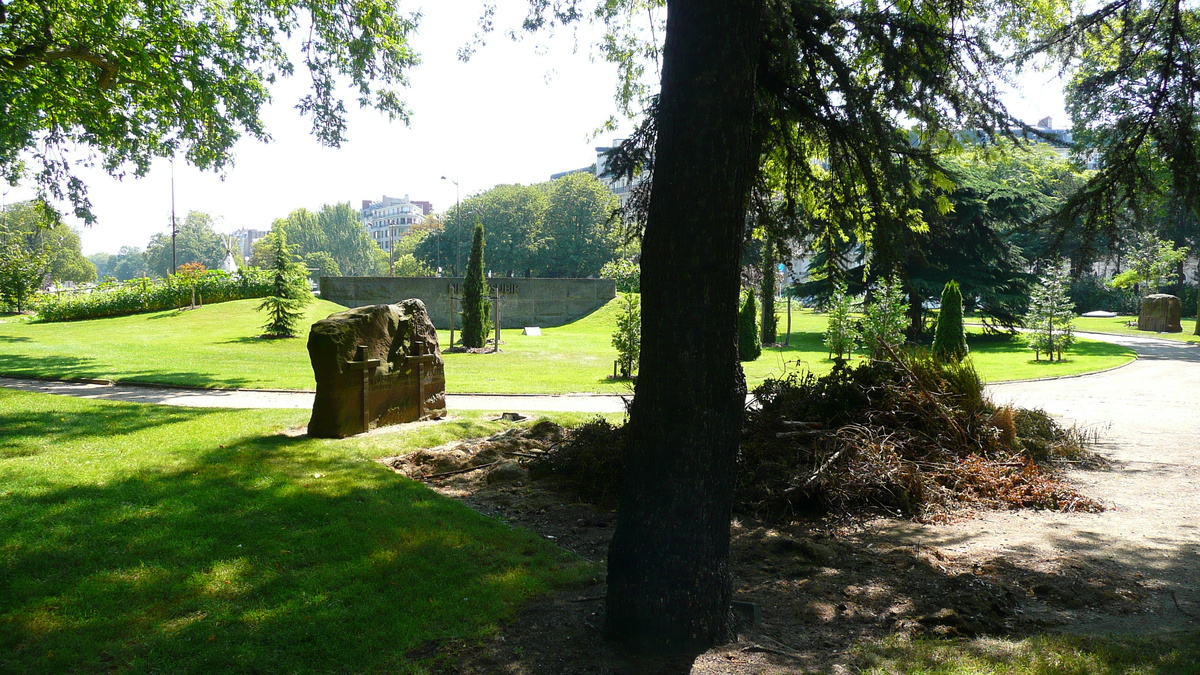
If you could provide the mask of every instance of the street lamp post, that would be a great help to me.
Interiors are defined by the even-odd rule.
[[[448,180],[453,183],[456,189],[456,205],[455,207],[456,215],[459,215],[460,208],[459,191],[459,182],[455,179],[450,179],[444,175],[440,177],[443,180]],[[444,238],[444,229],[443,232],[443,236],[438,241],[438,266],[441,267],[442,259],[442,245]]]

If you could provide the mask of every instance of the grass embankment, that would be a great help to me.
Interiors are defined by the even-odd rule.
[[[171,310],[129,316],[61,323],[0,323],[0,374],[61,378],[93,378],[217,388],[261,388],[312,389],[315,385],[306,350],[307,325],[345,308],[320,299],[306,308],[304,337],[279,340],[261,339],[265,315],[255,310],[262,300],[243,300],[209,305],[193,310]]]
[[[864,646],[859,650],[865,664],[863,675],[1184,675],[1200,673],[1200,635],[1192,632],[1149,636],[1088,636],[1050,635],[1018,640],[988,638],[972,640],[923,640],[912,642],[893,640],[881,645]]]
[[[1196,324],[1196,319],[1181,319],[1181,326],[1184,330],[1180,333],[1164,333],[1141,331],[1136,328],[1138,316],[1119,316],[1114,318],[1081,317],[1076,319],[1076,330],[1102,333],[1131,335],[1189,342],[1200,342],[1200,336],[1194,335]],[[1132,322],[1133,326],[1127,325]]]
[[[66,378],[84,377],[205,387],[308,389],[315,387],[303,337],[289,340],[260,340],[262,316],[254,310],[257,300],[222,303],[184,312],[170,311],[133,316],[68,323],[0,323],[0,374]],[[619,308],[614,301],[588,317],[564,326],[544,329],[541,337],[524,336],[519,329],[502,330],[500,355],[445,354],[447,387],[451,393],[628,393],[631,385],[609,379],[616,354],[610,342]],[[1116,366],[1133,359],[1132,351],[1110,344],[1081,340],[1062,363],[1037,362],[1019,338],[970,336],[972,358],[985,382],[1080,374]],[[826,316],[806,311],[793,311],[790,347],[766,348],[758,360],[742,364],[751,389],[767,378],[807,369],[822,375],[832,367],[823,344]],[[321,300],[307,308],[310,323],[343,308]],[[449,331],[438,331],[442,346],[448,344]],[[780,331],[786,330],[786,318],[781,318]]]
[[[494,433],[503,426],[477,417],[405,427],[398,431],[336,442],[276,433],[305,422],[307,412],[202,410],[90,401],[0,389],[0,626],[0,672],[423,672],[420,659],[405,653],[429,642],[468,644],[486,635],[525,598],[593,571],[535,535],[485,517],[369,460],[456,438]]]

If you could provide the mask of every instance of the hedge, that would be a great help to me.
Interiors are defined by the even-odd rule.
[[[96,287],[61,294],[45,293],[36,297],[32,305],[41,322],[71,321],[120,316],[179,308],[192,305],[193,285],[177,276],[166,279],[136,279],[125,282],[105,282]],[[258,269],[240,270],[232,275],[219,270],[206,271],[196,279],[194,288],[197,302],[209,304],[242,299],[264,297],[270,294],[271,278],[269,273]]]

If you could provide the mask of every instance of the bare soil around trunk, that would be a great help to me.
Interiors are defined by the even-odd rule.
[[[737,642],[678,659],[647,659],[625,653],[602,637],[604,582],[602,565],[615,518],[612,512],[576,502],[549,481],[531,481],[511,461],[557,440],[549,426],[527,438],[515,432],[488,447],[489,467],[428,478],[430,469],[415,469],[410,458],[390,458],[384,462],[411,475],[425,474],[430,485],[514,526],[530,529],[598,564],[592,581],[529,604],[487,644],[433,644],[423,655],[439,654],[446,673],[742,673],[855,672],[855,644],[896,635],[1020,637],[1040,633],[1152,633],[1200,628],[1200,536],[1193,517],[1200,507],[1200,460],[1195,449],[1200,422],[1200,346],[1134,337],[1108,336],[1139,351],[1140,359],[1127,367],[1094,376],[993,386],[988,391],[996,402],[1045,409],[1066,424],[1077,424],[1094,434],[1106,466],[1069,469],[1065,476],[1083,493],[1101,501],[1107,509],[1099,513],[1065,513],[1026,510],[965,512],[938,524],[888,518],[839,522],[815,517],[778,526],[740,519],[733,525],[732,560],[737,600],[749,603]],[[454,465],[479,450],[467,447]]]

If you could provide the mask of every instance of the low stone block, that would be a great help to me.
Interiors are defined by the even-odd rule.
[[[1147,331],[1175,333],[1182,332],[1181,319],[1181,304],[1178,297],[1167,294],[1151,294],[1142,299],[1137,329]]]
[[[421,300],[410,299],[397,304],[372,305],[338,312],[314,324],[310,330],[308,349],[316,381],[316,395],[308,430],[310,437],[342,438],[377,427],[440,417],[445,415],[445,374],[436,333]]]

